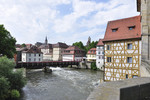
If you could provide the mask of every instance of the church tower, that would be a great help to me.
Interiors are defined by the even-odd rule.
[[[91,37],[89,36],[86,46],[88,47],[91,42]]]
[[[47,37],[46,35],[45,41],[45,45],[49,44],[48,43]]]
[[[142,57],[141,55],[142,60],[150,60],[150,0],[137,0],[137,11],[140,12],[141,12],[141,27],[142,31],[141,29],[142,35],[142,54],[141,52]]]

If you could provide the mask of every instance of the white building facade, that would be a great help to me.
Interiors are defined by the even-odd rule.
[[[102,39],[100,39],[97,45],[96,52],[96,64],[97,68],[98,68],[103,71],[104,71],[104,45],[102,41]]]
[[[43,54],[37,47],[33,46],[29,49],[30,50],[24,51],[22,53],[22,62],[39,62],[43,61]]]

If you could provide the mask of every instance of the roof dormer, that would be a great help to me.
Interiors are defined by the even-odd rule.
[[[118,29],[119,28],[114,28],[113,27],[112,32],[116,32]]]
[[[129,26],[128,29],[131,30],[135,29],[135,25],[133,26]]]

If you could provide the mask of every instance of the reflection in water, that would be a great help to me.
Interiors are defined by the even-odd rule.
[[[99,83],[99,80],[103,78],[103,72],[99,71],[94,71],[82,69],[76,69],[52,68],[53,72],[51,73],[45,73],[41,71],[43,70],[27,70],[27,77],[28,81],[27,85],[23,88],[23,95],[21,100],[86,100],[86,99],[95,86]]]

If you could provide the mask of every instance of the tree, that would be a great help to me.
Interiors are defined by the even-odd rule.
[[[4,57],[0,57],[0,100],[4,100],[7,99],[12,98],[11,95],[12,97],[13,95],[13,99],[15,95],[17,99],[20,94],[18,92],[17,94],[17,90],[19,92],[24,85],[26,84],[26,80],[23,76],[23,74],[21,70],[15,71],[13,70],[15,66],[15,65],[14,61],[13,61],[9,59],[5,56]],[[11,91],[14,90],[16,91]],[[6,95],[8,96],[5,96]]]
[[[18,90],[11,90],[11,95],[10,93],[11,97],[11,100],[17,100],[20,96],[20,94]]]
[[[23,74],[21,70],[14,72],[11,73],[8,79],[8,80],[10,83],[10,85],[11,89],[15,89],[20,91],[21,89],[22,88],[23,88],[26,83],[26,81],[24,77],[23,78]]]
[[[5,77],[0,77],[0,100],[4,100],[8,97],[9,89],[10,85],[9,87],[9,83]]]
[[[81,49],[86,51],[86,48],[85,47],[81,41],[77,42],[76,42],[71,45],[76,46],[80,48]]]
[[[15,47],[16,39],[13,37],[11,35],[9,31],[7,31],[3,25],[0,25],[0,54],[5,55],[9,58],[13,58],[13,56],[16,51]]]
[[[98,41],[93,41],[88,45],[90,46],[86,47],[87,52],[88,51],[92,48],[96,48]]]
[[[96,63],[97,62],[92,62],[91,65],[91,69],[93,70],[97,70]]]
[[[76,46],[83,50],[87,52],[92,48],[96,48],[98,41],[92,41],[89,45],[88,47],[84,46],[82,42],[81,41],[77,42],[76,42],[71,45]]]
[[[25,43],[24,43],[20,46],[25,47],[26,47]]]

